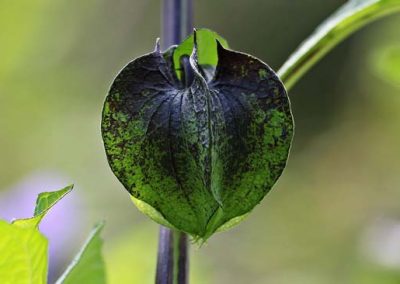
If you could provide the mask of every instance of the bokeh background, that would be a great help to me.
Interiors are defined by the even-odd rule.
[[[344,42],[319,63],[290,92],[296,127],[296,134],[288,166],[279,182],[263,201],[241,225],[228,232],[215,235],[201,248],[191,246],[191,283],[320,284],[400,284],[400,15],[395,15],[371,24]],[[58,189],[73,182],[76,189],[53,209],[43,222],[42,229],[51,241],[50,262],[50,284],[60,274],[76,252],[96,221],[106,219],[104,254],[109,283],[153,283],[155,268],[158,226],[136,210],[122,186],[118,183],[107,165],[100,134],[100,114],[104,98],[115,75],[130,60],[153,49],[156,36],[160,36],[160,1],[106,0],[0,0],[0,219],[31,216],[37,192]],[[256,55],[276,70],[302,40],[325,18],[346,1],[342,0],[218,0],[196,0],[194,26],[211,28],[225,37],[232,48]]]

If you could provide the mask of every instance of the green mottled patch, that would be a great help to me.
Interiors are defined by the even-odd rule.
[[[126,66],[116,78],[105,101],[102,122],[102,134],[109,163],[114,173],[131,195],[138,208],[157,222],[191,234],[196,239],[206,239],[218,230],[223,230],[237,224],[258,204],[274,185],[285,167],[293,134],[293,124],[288,97],[284,87],[276,75],[266,64],[251,56],[225,49],[217,40],[222,39],[213,32],[202,29],[179,46],[162,53],[158,49],[154,52],[136,59]],[[180,77],[185,73],[176,73],[180,58],[191,54],[187,72],[192,74],[192,79]]]
[[[264,69],[260,69],[258,73],[259,74],[259,78],[262,79],[266,79],[267,77],[267,71]]]

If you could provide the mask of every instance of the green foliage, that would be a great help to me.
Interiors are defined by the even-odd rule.
[[[47,278],[48,260],[48,240],[38,231],[38,226],[41,220],[52,206],[72,190],[73,185],[71,185],[59,191],[42,193],[37,198],[34,216],[32,218],[15,220],[10,224],[4,221],[0,220],[0,234],[2,237],[0,244],[0,255],[2,256],[0,260],[0,278],[3,283],[21,283],[39,284],[46,283]]]
[[[33,218],[19,219],[14,221],[10,224],[0,219],[0,234],[1,238],[0,247],[0,277],[1,283],[8,284],[43,284],[47,282],[48,259],[48,241],[44,235],[42,235],[38,228],[41,220],[52,207],[74,188],[72,184],[58,191],[40,193],[37,199]],[[105,283],[105,277],[103,261],[100,253],[101,245],[99,234],[104,224],[99,224],[93,231],[81,252],[76,258],[71,268],[67,270],[57,283]],[[76,279],[78,282],[71,282],[70,279]]]
[[[123,69],[114,82],[104,104],[102,124],[102,134],[108,159],[112,170],[132,196],[139,209],[161,224],[173,227],[190,234],[196,238],[206,239],[227,222],[234,219],[230,224],[238,223],[242,218],[236,218],[250,212],[269,191],[281,174],[286,163],[293,133],[293,123],[286,91],[275,73],[264,63],[249,55],[225,49],[218,41],[221,37],[208,30],[200,30],[201,40],[198,45],[196,32],[184,42],[182,46],[172,47],[162,54],[157,46],[154,52],[136,59]],[[181,66],[188,78],[177,78],[173,65],[177,54],[181,57],[189,54],[188,46],[192,48],[189,62]],[[203,64],[199,63],[201,54]],[[215,64],[215,70],[209,70]]]
[[[45,284],[47,279],[48,255],[48,243],[46,238],[38,231],[36,227],[21,227],[15,224],[10,224],[4,221],[0,220],[0,234],[1,238],[0,245],[0,277],[1,283],[8,284]]]
[[[305,73],[328,52],[339,43],[350,35],[370,22],[389,14],[400,11],[400,0],[351,0],[347,2],[319,26],[312,35],[307,38],[289,58],[279,70],[278,74],[289,90],[301,77]]]
[[[400,45],[392,45],[390,46],[385,46],[378,49],[375,53],[373,59],[373,66],[372,70],[376,72],[382,79],[391,83],[395,86],[400,87]]]
[[[100,236],[101,231],[104,226],[104,223],[99,223],[92,231],[90,235],[81,250],[77,255],[69,267],[59,279],[55,284],[73,284],[77,283],[94,284],[102,284],[106,283],[105,271],[105,267],[103,259],[101,254],[102,244],[102,240]]]
[[[70,185],[58,191],[52,192],[43,192],[38,195],[34,212],[34,217],[43,216],[47,213],[49,209],[65,196],[73,189],[73,185]]]
[[[217,65],[218,61],[217,48],[217,44],[216,39],[223,47],[228,48],[228,44],[226,40],[215,32],[208,29],[198,29],[196,32],[196,41],[198,49],[198,63],[202,68],[203,70],[207,70],[210,68],[214,69]],[[180,61],[182,57],[186,56],[190,56],[193,50],[194,44],[194,37],[192,33],[180,44],[174,49],[173,56],[173,64],[178,77],[180,80],[183,76],[183,72]]]

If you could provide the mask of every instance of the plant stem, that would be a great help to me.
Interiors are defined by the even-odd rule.
[[[172,230],[163,226],[160,226],[159,240],[157,262],[156,279],[155,284],[188,284],[188,238],[186,234],[176,230]]]
[[[155,284],[188,284],[188,236],[184,233],[161,226],[159,236],[156,277]],[[192,0],[164,0],[162,12],[162,26],[163,36],[161,40],[162,49],[166,50],[169,46],[181,43],[183,39],[191,33],[193,29],[193,7]]]
[[[178,44],[192,32],[193,28],[193,7],[192,0],[163,0],[162,19],[162,29],[163,33],[162,44],[163,49],[167,49],[169,46]]]
[[[189,262],[188,257],[188,238],[187,234],[177,231],[173,231],[174,245],[174,268],[173,272],[174,275],[173,280],[174,278],[173,284],[184,284],[188,283],[188,266]]]
[[[292,88],[297,82],[308,70],[334,47],[353,33],[367,24],[375,20],[392,13],[400,11],[400,0],[371,0],[369,1],[349,1],[342,6],[333,14],[328,18],[300,45],[279,70],[278,74],[288,90]]]
[[[156,279],[155,284],[172,284],[173,278],[173,273],[170,272],[173,271],[173,235],[171,230],[163,226],[160,226],[159,239],[157,262]]]

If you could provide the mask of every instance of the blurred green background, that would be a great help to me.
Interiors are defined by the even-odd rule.
[[[345,41],[318,64],[290,93],[296,125],[296,133],[288,167],[274,189],[241,225],[228,232],[215,235],[201,248],[191,247],[191,283],[352,284],[400,284],[400,15],[395,15],[374,23]],[[106,0],[0,0],[0,218],[20,217],[21,212],[32,212],[34,204],[23,199],[30,195],[34,199],[37,192],[57,189],[74,182],[77,189],[62,202],[66,205],[58,212],[50,212],[43,229],[52,241],[50,280],[55,279],[75,253],[95,222],[101,219],[106,219],[104,256],[107,264],[109,283],[153,283],[155,268],[158,226],[138,212],[108,167],[100,135],[100,114],[104,98],[115,75],[128,61],[153,49],[156,36],[160,36],[160,1]],[[195,4],[195,26],[211,28],[225,37],[232,48],[256,55],[276,70],[304,38],[324,19],[346,1],[340,0],[218,0],[197,0]]]

